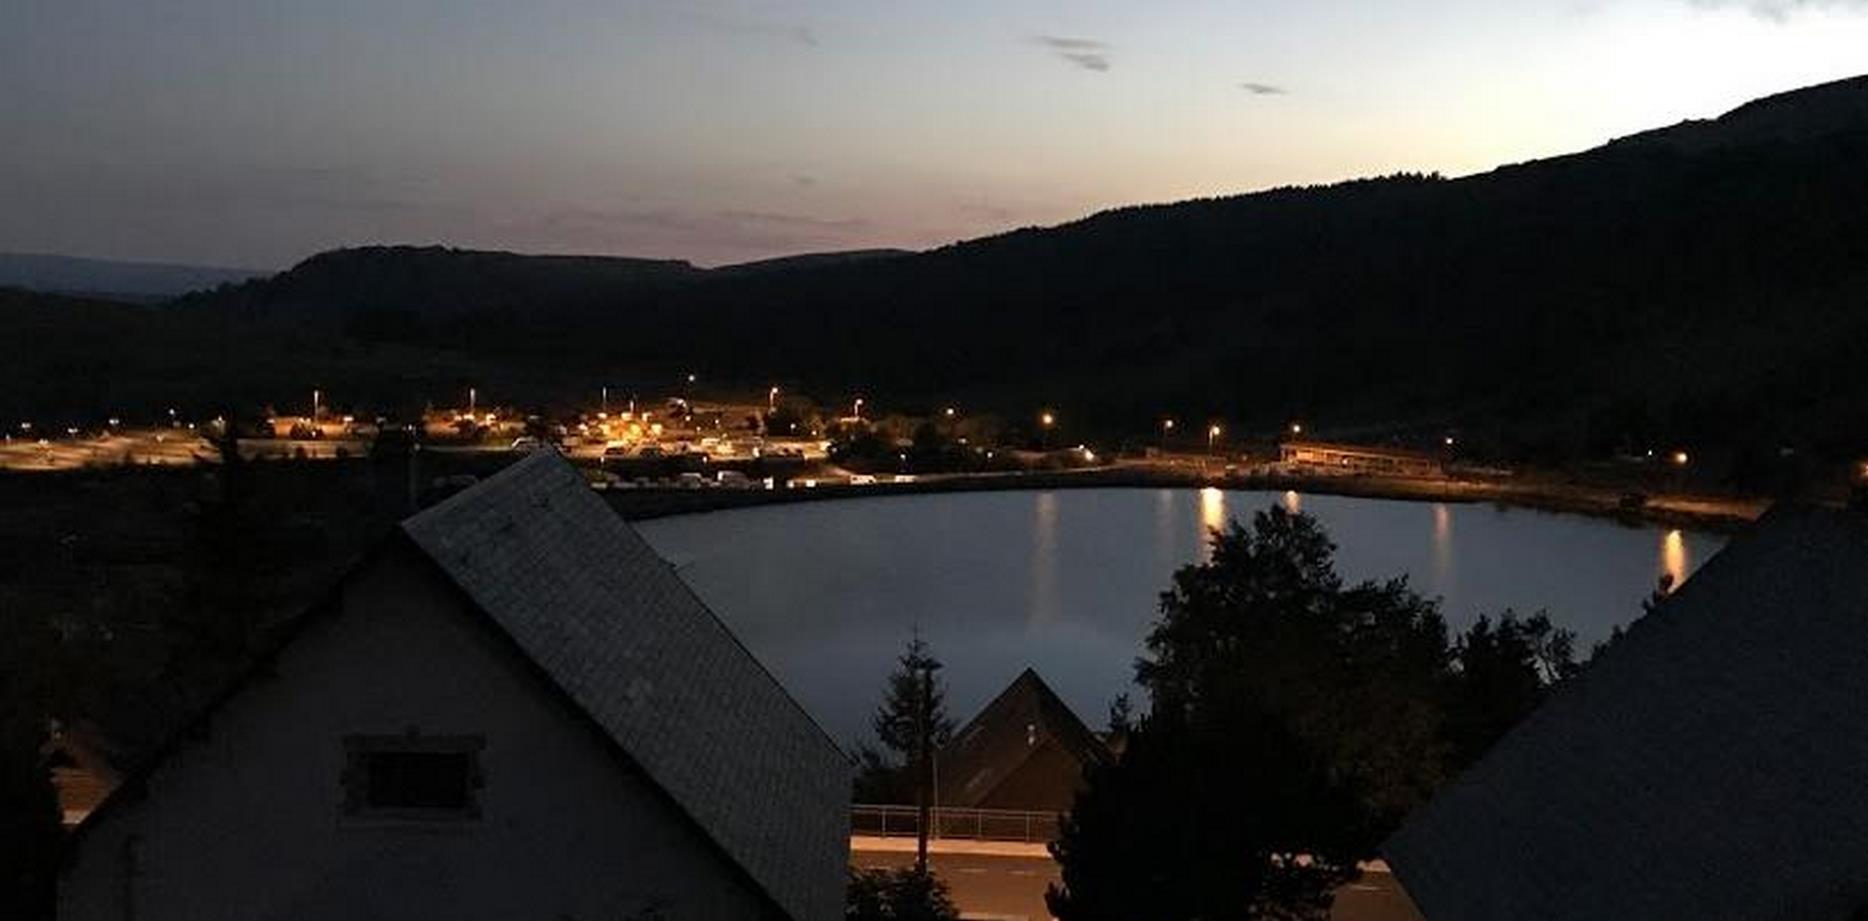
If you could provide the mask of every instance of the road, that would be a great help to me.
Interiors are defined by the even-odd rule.
[[[61,433],[61,437],[43,439],[10,435],[0,442],[0,469],[22,471],[66,470],[90,466],[110,466],[124,464],[187,465],[214,454],[213,448],[193,431],[182,429],[123,430],[101,437],[76,437]]]
[[[1040,845],[957,842],[934,842],[930,852],[930,866],[948,885],[950,893],[965,917],[982,921],[1040,921],[1050,918],[1043,899],[1047,886],[1060,880],[1059,868]],[[1331,921],[1423,921],[1383,863],[1368,864],[1361,879],[1338,890]],[[913,839],[854,837],[851,842],[851,865],[860,869],[903,868],[914,865]]]

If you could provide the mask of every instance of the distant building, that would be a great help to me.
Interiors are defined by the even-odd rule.
[[[1868,903],[1868,671],[1868,515],[1832,510],[1776,509],[1701,568],[1693,578],[1408,821],[1383,849],[1387,860],[1427,921],[1643,919],[1647,921],[1738,921],[1743,918],[1833,921],[1862,918]]]
[[[68,921],[385,918],[514,919],[829,919],[840,915],[847,860],[849,768],[840,751],[632,528],[615,516],[565,460],[546,450],[414,517],[296,626],[290,639],[145,768],[129,776],[77,830],[61,881],[60,917]]]
[[[937,756],[939,806],[1060,812],[1069,809],[1087,766],[1109,760],[1109,749],[1030,668],[1024,671],[956,734]]]
[[[1445,470],[1441,459],[1431,454],[1398,448],[1378,447],[1311,441],[1286,441],[1280,447],[1280,463],[1312,472],[1411,477],[1440,477]]]

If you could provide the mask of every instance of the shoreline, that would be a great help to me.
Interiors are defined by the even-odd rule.
[[[1215,475],[1197,470],[1125,465],[1076,471],[934,475],[903,483],[835,484],[775,490],[608,490],[604,497],[624,519],[639,520],[783,504],[856,498],[977,492],[1112,488],[1219,488],[1255,491],[1292,491],[1305,494],[1420,502],[1481,503],[1615,520],[1628,525],[1665,525],[1728,534],[1745,528],[1770,506],[1770,500],[1682,494],[1656,494],[1639,508],[1623,508],[1621,490],[1575,484],[1361,476]]]

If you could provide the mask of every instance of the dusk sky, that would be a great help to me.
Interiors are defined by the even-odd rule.
[[[0,20],[0,250],[276,268],[332,246],[385,242],[684,258],[709,265],[803,251],[878,246],[926,247],[1015,227],[1068,220],[1108,206],[1224,194],[1402,170],[1467,174],[1511,162],[1587,148],[1622,134],[1722,112],[1751,98],[1868,71],[1868,1],[1518,0],[1090,3],[977,0],[794,3],[418,0],[7,0]]]

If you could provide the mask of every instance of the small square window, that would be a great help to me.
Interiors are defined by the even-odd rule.
[[[347,765],[343,780],[345,789],[344,812],[352,817],[424,821],[455,821],[477,819],[480,813],[479,793],[484,783],[479,762],[485,739],[478,736],[426,736],[412,732],[401,736],[353,735],[345,738]]]

